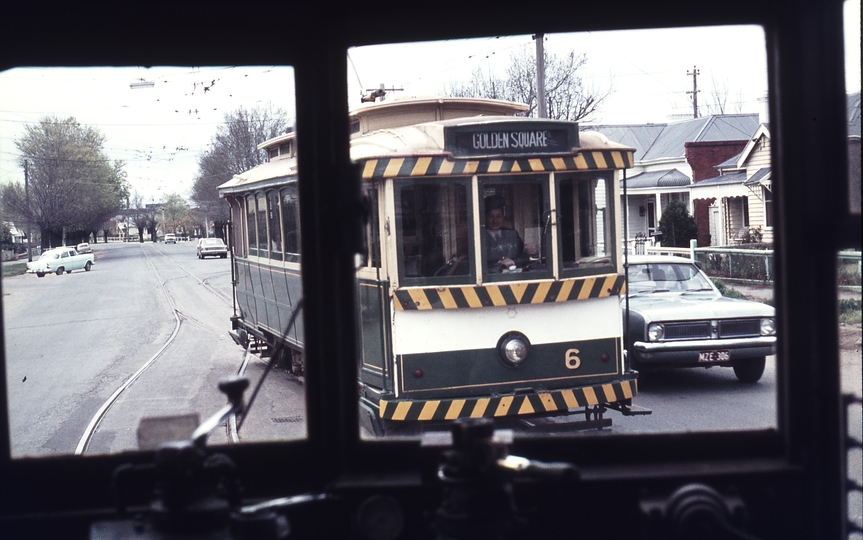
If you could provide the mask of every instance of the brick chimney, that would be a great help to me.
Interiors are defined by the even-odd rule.
[[[740,153],[746,145],[749,140],[737,140],[733,141],[715,141],[689,142],[685,143],[685,157],[692,170],[692,179],[693,183],[709,178],[718,176],[715,166]]]

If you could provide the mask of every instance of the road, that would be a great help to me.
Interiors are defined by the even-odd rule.
[[[245,352],[228,337],[232,307],[230,287],[230,266],[227,259],[196,259],[193,242],[173,244],[95,244],[96,263],[91,271],[41,277],[23,275],[4,279],[3,298],[13,457],[74,453],[109,453],[138,449],[137,427],[143,418],[190,414],[205,419],[225,405],[224,396],[216,390],[219,378],[239,372]],[[272,372],[258,398],[260,419],[248,422],[241,433],[241,440],[305,437],[303,389],[283,373]],[[112,403],[91,438],[81,443],[88,425],[119,387],[148,365]],[[254,385],[263,373],[263,363],[252,359],[245,370]],[[229,441],[224,429],[212,433],[210,441],[217,444]]]

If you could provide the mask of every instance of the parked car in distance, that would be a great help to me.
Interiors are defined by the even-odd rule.
[[[222,258],[227,258],[227,247],[224,241],[220,238],[203,238],[198,241],[196,249],[198,259],[202,259],[208,256],[218,256]]]
[[[80,254],[85,254],[93,252],[90,246],[89,243],[79,243],[76,247],[76,251]]]
[[[164,237],[164,242],[167,244],[172,243],[170,244],[175,244],[176,242],[176,235],[171,233],[167,233]]]
[[[58,275],[65,273],[71,273],[73,270],[82,269],[89,272],[94,262],[93,253],[79,254],[75,248],[69,247],[62,247],[48,250],[42,253],[39,259],[35,261],[27,263],[27,273],[35,273],[39,278],[43,277],[48,273],[55,273]]]
[[[730,366],[739,380],[745,382],[757,382],[763,374],[767,355],[776,353],[775,312],[773,307],[762,303],[723,297],[709,278],[689,259],[671,256],[629,256],[627,291],[629,309],[628,322],[624,303],[624,321],[630,360],[634,368],[643,371],[655,367],[699,367]]]

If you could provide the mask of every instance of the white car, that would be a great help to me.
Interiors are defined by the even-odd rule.
[[[766,356],[776,354],[775,308],[762,303],[723,297],[708,277],[689,259],[670,256],[633,256],[629,257],[627,294],[629,311],[627,324],[630,347],[630,356],[634,368],[642,371],[655,367],[697,367],[730,366],[740,381],[751,383],[758,381],[764,372]]]
[[[170,244],[175,244],[177,240],[176,239],[176,235],[171,233],[167,233],[164,237],[164,242],[167,244],[172,243]]]
[[[94,262],[94,258],[92,253],[80,254],[73,247],[62,247],[45,251],[38,260],[27,263],[27,273],[35,273],[39,278],[43,277],[48,273],[55,273],[59,275],[72,272],[73,270],[82,269],[89,272]]]
[[[222,258],[227,258],[227,247],[224,241],[220,238],[203,238],[198,241],[196,249],[198,259],[202,259],[208,256],[218,256]]]

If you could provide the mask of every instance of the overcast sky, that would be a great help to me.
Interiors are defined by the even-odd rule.
[[[284,109],[294,118],[293,70],[285,67],[247,66],[228,68],[155,68],[15,69],[0,73],[0,182],[24,181],[15,140],[21,137],[26,125],[33,125],[46,116],[75,117],[80,123],[97,128],[106,136],[105,150],[110,158],[124,160],[132,189],[148,201],[159,202],[166,194],[177,193],[187,198],[196,175],[198,157],[208,146],[224,115],[240,106],[249,108],[270,103]],[[581,73],[589,87],[613,91],[594,118],[597,122],[617,124],[626,123],[666,122],[670,115],[691,114],[693,78],[686,73],[698,68],[699,107],[703,115],[716,90],[727,95],[726,112],[764,112],[758,100],[767,94],[766,58],[763,31],[757,27],[709,28],[603,32],[546,35],[545,48],[551,54],[586,53],[588,62]],[[472,40],[351,48],[348,66],[349,106],[356,106],[363,91],[383,86],[403,89],[390,95],[440,95],[453,85],[466,84],[475,69],[503,78],[511,55],[523,48],[536,51],[532,36],[510,36]],[[846,57],[848,92],[860,91],[860,2],[846,2],[846,38],[851,38]],[[130,84],[143,80],[155,83],[151,88],[131,89]]]

